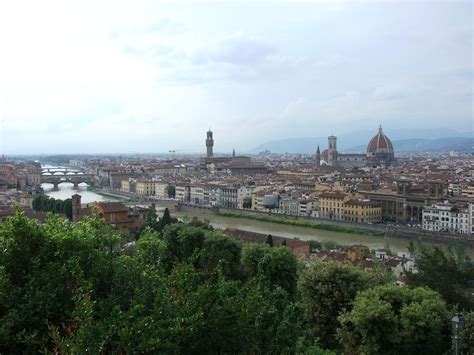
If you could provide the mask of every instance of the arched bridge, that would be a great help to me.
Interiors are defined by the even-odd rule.
[[[57,174],[59,175],[60,174],[64,175],[69,174],[82,174],[83,169],[77,168],[73,169],[69,168],[51,167],[53,168],[41,168],[41,174],[53,174],[51,175]]]
[[[41,183],[49,183],[54,185],[54,189],[57,189],[59,184],[66,182],[74,184],[74,188],[77,188],[80,183],[86,183],[89,185],[95,185],[95,178],[93,174],[69,174],[67,175],[41,175]]]

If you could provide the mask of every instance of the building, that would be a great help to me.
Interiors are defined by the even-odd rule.
[[[333,135],[328,137],[328,148],[321,153],[319,150],[319,144],[316,153],[316,167],[323,165],[334,167],[361,167],[369,165],[370,166],[389,166],[394,160],[394,151],[392,141],[383,133],[381,125],[377,134],[369,141],[366,154],[346,153],[340,153],[337,149],[337,137]]]
[[[154,165],[148,172],[153,175],[166,176],[174,176],[186,173],[187,169],[186,165],[182,164],[162,164],[158,165]]]
[[[213,150],[214,142],[213,137],[213,133],[209,128],[209,130],[207,133],[207,137],[205,142],[206,144],[207,152],[206,157],[209,159],[213,157]]]
[[[218,207],[220,204],[222,191],[220,186],[208,184],[204,186],[204,204],[213,207]]]
[[[292,252],[294,254],[298,256],[309,256],[311,252],[311,244],[309,241],[305,241],[284,237],[276,236],[272,236],[273,246],[285,246],[289,248]],[[269,235],[247,231],[234,228],[226,228],[225,233],[245,242],[251,243],[266,244]]]
[[[140,178],[136,180],[136,193],[140,195],[150,196],[154,196],[155,194],[155,181],[150,180],[142,178]]]
[[[245,186],[240,186],[237,193],[237,208],[251,208],[252,193],[255,189],[255,185],[243,185]]]
[[[443,183],[435,182],[428,182],[416,185],[412,182],[408,180],[398,180],[396,183],[396,190],[385,190],[365,191],[361,192],[365,197],[380,204],[382,209],[382,220],[394,221],[402,223],[412,222],[417,223],[421,223],[422,219],[422,212],[424,207],[444,201],[446,197],[445,191]]]
[[[156,196],[161,199],[165,199],[169,197],[168,191],[169,187],[170,186],[168,182],[164,182],[159,181],[155,182],[155,196]]]
[[[129,178],[130,179],[123,180],[121,183],[121,190],[125,192],[137,193],[136,192],[136,185],[137,183],[135,179]]]
[[[226,186],[222,186],[221,189],[220,202],[219,206],[226,208],[237,208],[238,204],[238,202],[237,198],[238,194],[239,186],[233,185],[228,185]]]
[[[328,191],[320,194],[319,197],[319,218],[323,218],[340,220],[344,220],[345,215],[344,210],[344,202],[350,199],[349,195],[343,192],[337,191]]]
[[[114,172],[110,171],[108,176],[109,182],[109,187],[113,189],[121,189],[121,187],[122,181],[127,180],[135,176],[134,175],[133,173],[125,172]]]
[[[175,191],[175,198],[180,201],[187,202],[191,201],[190,200],[190,186],[185,184],[176,184]]]
[[[299,201],[299,215],[302,216],[311,216],[313,211],[314,211],[318,210],[319,206],[319,200],[315,199],[302,199],[300,200]]]
[[[320,168],[321,162],[321,156],[319,144],[318,144],[316,152],[316,167],[317,169]]]
[[[75,222],[79,221],[82,217],[93,214],[93,209],[95,209],[98,215],[106,221],[120,229],[127,229],[136,233],[146,222],[146,216],[148,209],[137,207],[127,207],[121,202],[101,202],[84,206],[81,203],[81,196],[77,194],[72,196],[72,213],[73,221]]]
[[[282,213],[290,215],[298,216],[300,211],[300,204],[299,200],[290,196],[282,198],[281,198],[279,202],[279,209]]]
[[[190,202],[194,204],[200,205],[204,205],[205,201],[204,194],[204,186],[202,185],[191,185],[190,188]]]
[[[362,223],[377,223],[381,221],[382,217],[382,209],[380,204],[374,201],[366,199],[351,199],[344,202],[344,220],[349,222]]]
[[[472,204],[452,204],[447,201],[446,202],[424,207],[422,214],[422,228],[426,230],[433,231],[453,232],[463,234],[471,234],[472,232],[471,218],[472,212]]]
[[[26,179],[27,185],[32,186],[36,186],[41,185],[41,171],[38,169],[31,169],[30,171],[29,169],[26,175]]]
[[[393,145],[390,139],[384,134],[381,125],[378,132],[370,141],[367,148],[367,161],[369,165],[374,166],[389,166],[394,160],[394,150]]]
[[[472,203],[469,203],[469,218],[470,234],[474,234],[474,202],[470,202]]]
[[[232,156],[227,156],[215,157],[213,153],[214,140],[213,137],[213,133],[210,129],[207,133],[207,137],[205,141],[206,147],[206,157],[200,158],[199,165],[201,170],[212,170],[221,171],[226,168],[227,164],[244,165],[250,165],[251,161],[250,157],[244,156],[235,156],[235,150],[233,150]],[[240,172],[238,167],[235,168],[235,173],[239,174]]]
[[[367,165],[366,155],[362,154],[349,154],[339,153],[337,150],[337,137],[333,135],[328,137],[328,148],[321,153],[319,155],[317,150],[316,155],[316,166],[318,167],[322,165],[325,165],[333,167],[358,167]]]

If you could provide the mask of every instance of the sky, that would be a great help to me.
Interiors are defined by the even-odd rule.
[[[203,153],[206,130],[213,129],[216,152],[247,151],[264,142],[282,138],[322,136],[372,128],[375,134],[380,123],[388,136],[391,129],[451,128],[460,131],[473,131],[473,6],[471,1],[308,1],[302,2],[260,1],[156,1],[136,0],[26,1],[0,1],[0,154],[55,153],[124,153],[177,151]]]

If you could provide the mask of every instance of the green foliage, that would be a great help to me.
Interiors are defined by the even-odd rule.
[[[246,209],[250,209],[252,206],[252,199],[249,197],[245,197],[247,198],[244,198],[242,205],[242,207]]]
[[[154,204],[148,209],[146,217],[146,226],[147,226],[155,230],[158,230],[158,218]]]
[[[469,312],[463,312],[464,322],[464,327],[462,331],[461,331],[459,335],[461,339],[461,345],[460,350],[461,354],[474,354],[474,312],[473,311]],[[455,345],[453,341],[452,347],[454,353]]]
[[[474,306],[472,298],[469,294],[469,290],[474,287],[474,264],[470,258],[466,255],[464,247],[461,245],[454,250],[450,249],[443,249],[436,246],[415,245],[411,244],[410,251],[415,257],[418,273],[407,273],[408,285],[413,287],[426,286],[440,293],[446,302],[450,305],[456,306],[462,309],[472,310]]]
[[[312,252],[316,252],[318,250],[322,249],[322,243],[316,240],[312,240],[310,241],[311,247]]]
[[[174,218],[171,218],[170,213],[168,208],[165,208],[163,215],[158,224],[158,226],[157,226],[159,231],[163,231],[166,227],[167,226],[177,222],[178,221]]]
[[[371,275],[351,265],[335,262],[315,262],[302,272],[298,282],[298,286],[301,296],[304,309],[304,315],[308,326],[314,327],[314,335],[318,337],[322,346],[329,348],[335,348],[337,344],[335,337],[336,330],[339,325],[338,316],[343,313],[351,310],[355,298],[358,292],[368,289],[375,283]]]
[[[176,190],[175,186],[173,185],[169,185],[166,187],[166,191],[167,193],[169,198],[175,198]]]
[[[443,354],[449,348],[449,322],[450,316],[446,304],[436,292],[423,288],[410,289],[389,285],[376,287],[358,294],[352,310],[339,317],[341,326],[337,333],[338,337],[346,352],[368,354]]]
[[[271,247],[273,247],[273,237],[270,233],[267,237],[266,244],[270,246]]]
[[[201,221],[196,217],[194,216],[191,221],[187,223],[189,225],[195,227],[202,228],[208,230],[213,231],[214,229],[208,220]]]
[[[240,243],[227,236],[220,233],[210,232],[206,236],[199,255],[199,266],[201,268],[209,273],[216,269],[219,263],[221,267],[227,276],[235,278],[239,277],[240,273],[240,259],[241,247]]]
[[[72,199],[61,200],[57,200],[48,196],[42,194],[38,194],[32,201],[32,207],[34,211],[52,212],[58,214],[64,214],[70,219],[72,219]]]
[[[0,353],[169,353],[332,354],[322,348],[335,348],[334,333],[340,325],[337,316],[344,313],[339,337],[349,337],[347,330],[353,324],[352,305],[358,292],[388,280],[383,272],[366,272],[348,265],[317,263],[299,273],[300,265],[288,248],[245,244],[221,233],[197,226],[178,223],[167,225],[162,232],[146,226],[133,249],[125,249],[123,244],[131,239],[97,216],[87,217],[76,223],[49,213],[45,225],[27,218],[18,210],[15,216],[7,218],[0,228]],[[446,335],[433,326],[441,308],[434,292],[416,289],[417,296],[409,299],[400,314],[400,329],[415,342],[423,343],[436,336],[432,344],[441,344]],[[347,341],[358,346],[367,334],[361,331]],[[398,295],[388,296],[379,299],[406,300]],[[401,308],[396,301],[390,303],[393,309]]]
[[[257,277],[266,283],[269,288],[280,287],[287,291],[290,296],[295,296],[296,292],[296,288],[298,271],[298,263],[295,257],[288,248],[282,247],[270,247],[267,245],[249,244],[244,246],[242,253],[241,262],[243,270],[247,277]]]

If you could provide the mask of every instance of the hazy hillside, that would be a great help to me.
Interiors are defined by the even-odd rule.
[[[460,132],[449,129],[431,129],[423,131],[407,130],[390,130],[384,131],[392,141],[396,150],[405,152],[410,151],[448,151],[452,150],[469,151],[474,144],[474,139],[471,132]],[[327,148],[327,136],[321,136],[319,137],[308,137],[283,139],[266,142],[255,147],[251,152],[257,152],[267,150],[276,153],[311,153],[315,152],[317,145],[323,150]],[[370,139],[377,132],[369,131],[358,131],[345,134],[338,135],[338,150],[349,152],[360,152],[365,150]]]
[[[459,151],[467,152],[473,150],[474,144],[474,138],[453,137],[449,138],[429,139],[416,139],[396,140],[392,142],[396,152],[430,152]],[[367,147],[366,145],[361,145],[343,150],[346,152],[365,152]]]

